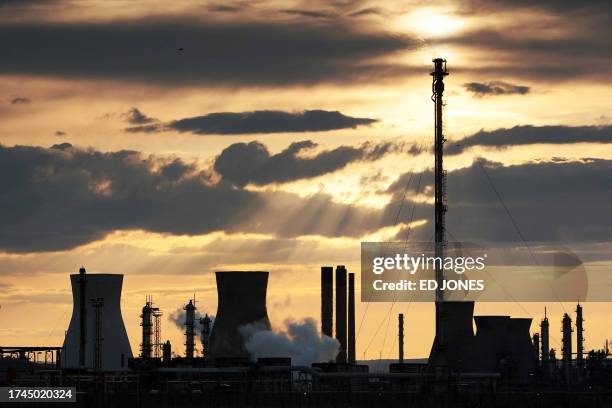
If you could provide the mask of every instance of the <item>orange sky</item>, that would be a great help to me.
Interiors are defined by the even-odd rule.
[[[123,314],[135,355],[140,347],[138,314],[147,294],[168,315],[195,293],[201,312],[215,313],[214,270],[270,270],[268,309],[273,326],[281,329],[285,318],[319,317],[319,266],[346,264],[350,271],[359,272],[359,243],[368,240],[392,240],[408,223],[410,205],[397,225],[382,224],[352,233],[339,233],[346,213],[355,210],[357,222],[370,226],[398,198],[389,188],[404,174],[423,171],[432,166],[433,120],[429,71],[432,57],[447,57],[450,74],[446,87],[446,134],[453,142],[479,132],[523,125],[604,128],[610,125],[612,55],[589,32],[611,9],[597,4],[534,6],[497,2],[495,7],[474,1],[448,1],[434,7],[418,1],[385,2],[384,6],[370,1],[327,2],[264,0],[253,2],[177,2],[63,1],[0,6],[0,33],[23,34],[12,38],[5,64],[0,63],[0,144],[7,150],[19,145],[47,148],[66,141],[79,151],[102,152],[134,150],[154,167],[177,158],[213,178],[201,182],[217,185],[223,177],[212,169],[222,151],[235,143],[260,141],[273,156],[293,143],[310,139],[318,145],[295,156],[308,159],[340,147],[388,142],[405,148],[375,158],[354,160],[341,168],[284,181],[250,182],[230,188],[255,194],[281,194],[277,204],[242,210],[240,229],[222,220],[222,228],[182,233],[172,227],[174,213],[162,214],[164,225],[116,223],[112,214],[89,213],[84,223],[108,219],[109,226],[87,240],[77,230],[74,243],[60,248],[24,244],[21,248],[3,235],[0,239],[0,345],[61,344],[72,311],[68,275],[84,264],[89,272],[124,273]],[[220,112],[325,110],[354,118],[372,118],[377,122],[325,131],[248,132],[236,134],[180,132],[173,128],[151,133],[131,133],[128,112],[133,107],[159,124]],[[358,357],[374,358],[396,356],[396,313],[405,312],[407,357],[427,356],[433,331],[433,307],[427,304],[357,304]],[[513,144],[499,148],[477,145],[445,160],[449,172],[469,168],[477,157],[507,167],[537,163],[584,162],[584,158],[612,161],[612,145],[600,139],[585,142]],[[587,225],[580,215],[591,211],[576,204],[575,212],[563,217],[581,219],[588,238],[574,238],[560,215],[557,240],[568,245],[595,242],[601,250],[584,264],[603,269],[609,268],[610,215],[603,213],[599,224]],[[609,303],[586,303],[586,349],[599,348],[610,334]],[[542,316],[544,304],[478,304],[476,313],[534,317],[532,332]],[[249,33],[253,26],[272,34],[259,36],[244,60],[234,54],[233,33]],[[574,312],[574,304],[548,303],[553,347],[560,348],[560,322],[563,311]],[[126,52],[108,50],[120,42],[78,44],[79,35],[94,39],[99,26],[109,31],[108,38],[126,38]],[[0,229],[26,231],[28,222],[14,223],[13,206],[0,206],[8,215],[0,220]],[[336,212],[308,209],[318,217],[299,219],[319,196],[329,198],[328,206],[342,205]],[[162,333],[182,352],[183,333],[165,318]],[[111,173],[92,188],[99,197],[116,194]],[[220,26],[218,37],[191,37],[180,30],[182,21],[188,31]],[[218,40],[218,56],[197,67],[190,66]],[[499,91],[473,92],[470,83],[507,87]],[[408,196],[412,203],[431,203],[428,191]],[[417,210],[415,230],[434,229]],[[464,200],[449,195],[449,218]],[[52,32],[70,27],[63,48]],[[292,49],[318,34],[314,49]],[[29,36],[43,45],[28,54]],[[518,187],[509,183],[497,186],[503,194]],[[611,186],[609,177],[601,176],[601,191]],[[529,231],[531,222],[518,216],[519,225]],[[41,240],[39,231],[26,238],[30,242]],[[287,234],[284,226],[299,227],[299,232]],[[408,153],[409,145],[419,146],[419,154]],[[587,193],[576,201],[596,200]],[[516,233],[505,219],[508,235]],[[0,196],[9,197],[11,190],[0,190]],[[134,76],[131,65],[143,71]],[[296,61],[282,59],[286,52]]]

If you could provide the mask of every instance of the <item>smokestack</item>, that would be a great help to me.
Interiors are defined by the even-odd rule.
[[[141,358],[146,359],[151,358],[152,354],[152,328],[153,324],[152,317],[152,311],[151,302],[147,296],[146,302],[142,310],[141,319],[142,333],[141,354]]]
[[[349,273],[348,296],[348,363],[355,363],[356,359],[356,351],[355,324],[355,273]]]
[[[562,320],[562,364],[565,375],[566,381],[566,385],[570,380],[570,374],[572,359],[571,352],[572,354],[572,323],[571,319],[567,313],[565,313]]]
[[[404,316],[401,312],[398,316],[398,322],[399,350],[399,362],[401,365],[404,361]]]
[[[321,269],[321,333],[331,338],[333,337],[333,267],[329,266],[323,266]]]
[[[186,339],[186,359],[193,359],[194,355],[195,345],[195,332],[194,328],[195,322],[195,311],[196,309],[194,300],[190,299],[188,304],[183,308],[186,312],[186,317],[185,321],[186,333],[185,331]]]
[[[578,302],[576,309],[576,320],[577,342],[577,352],[576,356],[577,366],[580,370],[584,367],[584,363],[583,356],[584,352],[583,323],[584,322],[583,317],[583,312],[582,307]]]
[[[347,359],[347,271],[344,265],[338,265],[336,269],[336,338],[340,344],[340,349],[336,361],[339,363],[346,363]]]
[[[85,367],[86,337],[87,313],[86,302],[86,269],[82,266],[79,271],[78,283],[79,287],[79,298],[80,296],[79,307],[80,318],[79,325],[79,367]]]
[[[541,357],[543,366],[548,363],[550,354],[549,337],[549,321],[546,312],[546,307],[545,310],[545,316],[542,320],[540,325],[541,329]]]

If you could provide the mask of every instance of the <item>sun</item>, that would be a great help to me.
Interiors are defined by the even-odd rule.
[[[400,26],[404,29],[406,29],[426,38],[445,37],[454,34],[463,28],[465,24],[463,20],[455,15],[451,11],[432,8],[423,8],[404,15],[400,17]]]

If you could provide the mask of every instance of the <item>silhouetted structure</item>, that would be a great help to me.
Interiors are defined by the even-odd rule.
[[[323,266],[321,269],[321,333],[329,337],[333,337],[333,267],[329,266]]]
[[[583,331],[584,333],[583,322],[584,323],[582,306],[578,302],[576,309],[576,335],[577,339],[576,342],[577,346],[576,357],[576,364],[578,369],[581,370],[584,368],[584,358],[583,360],[584,352],[584,342]]]
[[[566,382],[569,383],[571,379],[572,355],[572,322],[570,316],[566,313],[565,313],[562,320],[562,366]]]
[[[186,359],[193,359],[195,352],[195,314],[196,308],[195,303],[195,299],[190,299],[188,304],[184,308],[185,312],[185,320],[186,352]]]
[[[97,366],[103,371],[119,371],[127,369],[127,359],[132,357],[132,352],[121,314],[120,303],[123,275],[117,274],[86,274],[86,285],[82,284],[85,273],[83,268],[79,274],[70,274],[73,296],[73,312],[64,343],[64,350],[61,357],[62,367],[74,369],[78,368],[91,369]],[[100,340],[101,360],[98,365],[95,349],[98,333],[96,329],[96,308],[101,306],[97,306],[95,302],[88,302],[92,299],[103,299],[103,322],[98,326]],[[80,364],[83,350],[88,350],[84,357],[84,364]],[[85,333],[85,347],[81,347],[83,333]],[[83,310],[83,296],[86,301]]]
[[[550,353],[549,336],[549,321],[547,317],[546,307],[544,310],[545,315],[541,322],[540,326],[541,330],[541,354],[542,366],[548,371],[548,365]]]
[[[172,354],[171,342],[168,340],[163,344],[162,349],[162,360],[164,364],[168,364],[171,362]]]
[[[86,269],[82,266],[79,270],[79,276],[78,280],[79,288],[79,313],[80,317],[79,322],[79,366],[84,368],[86,359],[85,356],[86,350],[87,326],[86,321],[87,323],[86,292],[86,284],[87,280],[86,275]]]
[[[508,375],[512,380],[524,383],[529,380],[529,376],[534,370],[534,350],[530,334],[531,318],[510,318],[509,323],[509,327],[507,341],[508,341],[509,369]]]
[[[399,351],[398,362],[403,365],[404,359],[404,316],[401,312],[398,316],[398,341]]]
[[[444,363],[444,367],[457,371],[465,371],[472,357],[471,348],[474,337],[473,326],[472,322],[473,318],[474,302],[467,301],[465,302],[444,302],[445,340],[445,346],[442,350],[437,342],[438,334],[437,332],[429,357],[429,363],[436,362],[440,364]],[[439,353],[445,353],[440,357]]]
[[[218,299],[218,306],[213,327],[210,338],[210,349],[211,355],[215,360],[226,357],[231,358],[248,358],[249,355],[245,347],[245,330],[270,330],[271,326],[268,317],[266,305],[266,297],[268,278],[268,272],[255,272],[234,271],[230,272],[216,272],[216,276]]]
[[[347,363],[347,269],[342,265],[338,265],[336,268],[336,338],[340,344],[339,352],[336,361],[339,363]]]
[[[532,337],[533,346],[534,350],[534,360],[537,367],[541,366],[540,365],[540,337],[539,333],[535,333]]]
[[[355,321],[355,273],[349,273],[348,276],[349,279],[348,284],[348,322],[347,326],[348,334],[348,363],[356,363],[356,350]]]
[[[206,360],[209,356],[210,352],[210,340],[211,324],[212,320],[206,313],[204,317],[200,318],[201,332],[202,355]]]
[[[434,70],[431,74],[433,78],[432,85],[432,99],[434,103],[434,109],[435,141],[434,145],[435,157],[435,186],[434,190],[435,194],[435,258],[444,259],[445,233],[445,214],[447,210],[445,188],[445,172],[443,166],[443,146],[445,141],[443,125],[443,109],[444,77],[448,75],[446,67],[446,60],[439,58],[433,60]],[[451,341],[446,338],[446,322],[450,320],[444,301],[442,289],[442,283],[444,279],[444,272],[441,264],[437,263],[435,274],[438,285],[436,292],[436,314],[435,318],[436,326],[436,333],[432,350],[429,361],[430,367],[447,367],[447,358],[446,347]]]
[[[502,366],[504,357],[507,355],[507,341],[510,316],[475,316],[476,330],[473,351],[473,360],[474,366],[472,372],[500,373],[504,368]]]
[[[141,352],[141,358],[152,358],[152,343],[153,325],[152,304],[148,296],[145,304],[142,309],[141,318],[142,335]]]

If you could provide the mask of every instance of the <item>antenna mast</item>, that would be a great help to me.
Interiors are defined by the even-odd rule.
[[[445,140],[443,132],[443,107],[444,77],[448,75],[446,64],[446,60],[441,58],[437,58],[433,60],[434,66],[434,70],[431,74],[433,78],[432,85],[432,96],[431,98],[434,103],[435,123],[435,156],[435,255],[436,259],[444,259],[445,237],[445,214],[447,210],[446,197],[446,173],[443,167],[443,147]],[[436,268],[435,275],[437,283],[436,296],[436,343],[434,346],[437,351],[436,355],[438,356],[436,365],[445,365],[444,350],[445,346],[444,319],[444,298],[442,290],[442,285],[444,278],[444,272],[441,263],[436,261]]]

